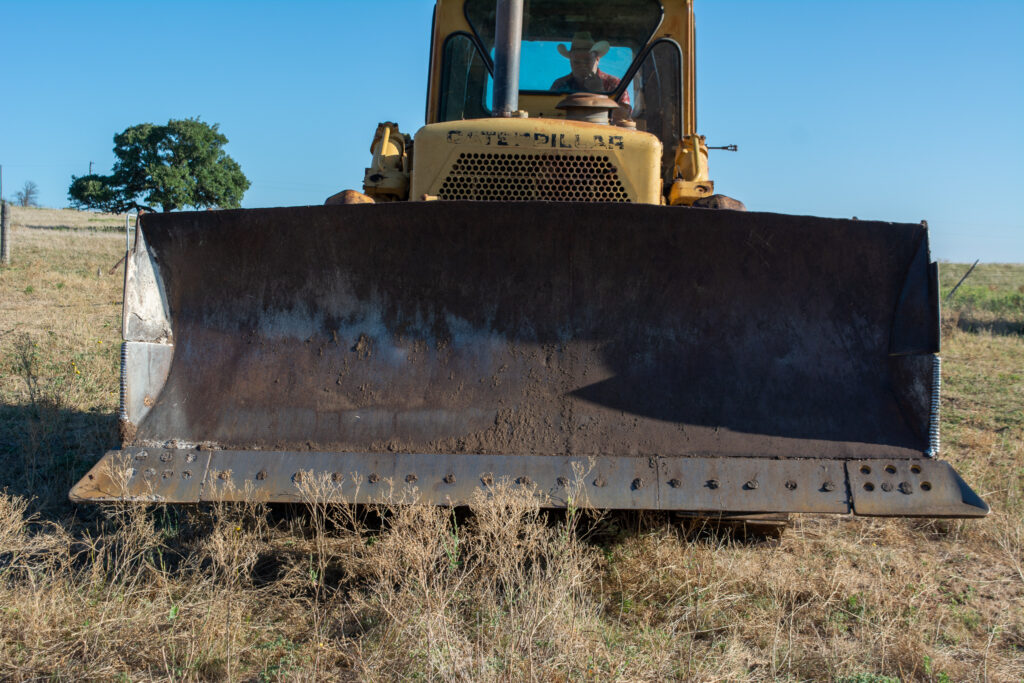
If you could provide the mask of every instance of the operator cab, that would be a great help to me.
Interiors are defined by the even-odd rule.
[[[606,3],[583,0],[529,0],[524,4],[519,79],[519,107],[531,118],[566,118],[566,112],[556,107],[571,92],[586,92],[604,95],[620,104],[612,114],[612,121],[654,134],[664,145],[663,169],[667,179],[683,129],[683,51],[674,38],[665,34],[665,11],[659,0],[612,0]],[[438,5],[434,38],[441,41],[436,60],[426,121],[436,122],[491,118],[492,114],[492,80],[494,71],[496,6],[494,0],[443,0]],[[595,72],[588,77],[585,63],[588,57],[597,61]]]

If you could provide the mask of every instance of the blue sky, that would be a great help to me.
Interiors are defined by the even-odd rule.
[[[934,257],[957,261],[1024,261],[1024,0],[982,0],[975,2],[847,0],[697,0],[699,127],[713,145],[738,144],[740,152],[712,152],[711,169],[718,190],[741,199],[753,210],[900,221],[930,221]],[[4,196],[11,198],[27,179],[37,183],[44,206],[66,206],[71,175],[110,170],[112,135],[133,124],[193,116],[218,124],[230,140],[227,148],[253,183],[242,204],[247,207],[317,204],[339,189],[360,187],[376,122],[391,119],[412,133],[423,123],[430,0],[354,2],[2,2],[0,144]]]

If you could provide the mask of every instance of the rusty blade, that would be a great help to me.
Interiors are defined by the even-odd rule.
[[[855,514],[868,516],[941,517],[984,517],[989,511],[989,507],[963,480],[948,463],[934,460],[893,461],[862,460],[846,462]]]
[[[581,456],[744,456],[848,458],[919,457],[926,448],[933,320],[925,227],[913,225],[665,207],[601,204],[435,202],[146,215],[140,228],[158,268],[173,331],[174,354],[166,384],[137,431],[136,443],[208,443],[218,448],[369,453],[464,453]]]
[[[110,453],[72,490],[72,500],[99,502],[117,500],[168,503],[234,501],[308,503],[312,502],[467,505],[503,486],[537,495],[544,506],[685,511],[704,514],[749,512],[816,513],[850,513],[862,515],[956,517],[983,517],[989,510],[944,462],[928,460],[869,460],[854,462],[814,459],[662,457],[640,458],[626,456],[580,457],[522,455],[349,453],[257,451],[203,451],[180,449],[131,447]],[[865,468],[876,486],[866,488]]]
[[[107,502],[121,500],[148,502],[198,502],[210,463],[210,451],[186,450],[163,448],[129,448],[109,452],[70,490],[69,499],[73,502]]]

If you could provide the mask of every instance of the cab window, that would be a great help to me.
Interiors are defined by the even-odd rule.
[[[446,121],[489,117],[491,113],[486,104],[490,97],[491,85],[491,78],[487,63],[481,55],[473,38],[466,33],[454,33],[447,38],[443,47],[443,59],[440,102],[439,120]]]
[[[663,143],[663,174],[667,183],[671,182],[676,148],[681,138],[682,126],[682,51],[679,45],[671,40],[663,39],[655,42],[645,56],[630,83],[632,117],[637,125],[637,129],[651,133],[658,137]]]
[[[658,0],[526,0],[524,7],[520,71],[520,90],[537,93],[548,92],[555,93],[582,90],[611,94],[661,23],[663,8]],[[495,13],[495,0],[466,0],[464,7],[466,17],[489,60],[493,60]],[[583,82],[572,76],[581,74],[582,70],[572,66],[573,58],[591,53],[593,48],[598,60],[597,69],[606,77]]]

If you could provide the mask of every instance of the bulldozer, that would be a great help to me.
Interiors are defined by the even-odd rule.
[[[696,515],[827,513],[875,516],[981,517],[989,507],[939,455],[940,331],[937,266],[930,258],[927,225],[759,213],[714,190],[706,138],[697,133],[693,0],[437,0],[431,32],[425,124],[411,136],[389,121],[376,128],[362,191],[342,191],[320,206],[143,215],[126,258],[121,366],[121,447],[106,453],[70,492],[70,500],[181,503],[246,500],[293,503],[319,497],[361,504],[389,502],[460,506],[500,485],[524,488],[554,507],[673,511]]]

